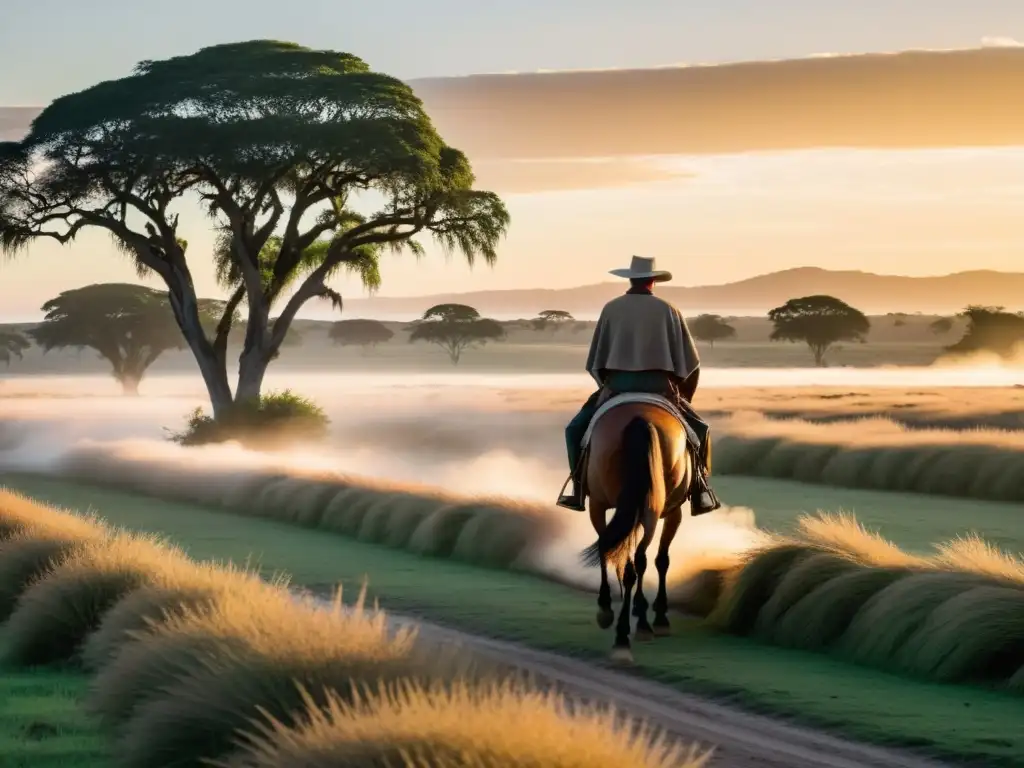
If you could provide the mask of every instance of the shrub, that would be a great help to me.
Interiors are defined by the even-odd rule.
[[[183,432],[171,433],[170,439],[184,446],[191,446],[236,441],[249,448],[268,450],[300,442],[321,440],[326,437],[330,421],[325,412],[312,401],[287,390],[277,393],[269,393],[256,400],[237,401],[224,415],[216,420],[197,407],[189,416]]]
[[[242,738],[242,749],[225,761],[216,763],[223,768],[273,768],[302,765],[311,768],[337,766],[445,766],[449,768],[474,768],[485,765],[512,768],[588,768],[599,765],[617,765],[641,768],[698,768],[711,757],[666,741],[662,736],[623,719],[610,710],[568,706],[560,697],[505,683],[476,689],[463,685],[423,687],[407,683],[356,692],[345,697],[330,691],[325,708],[306,693],[306,711],[294,727],[273,718],[263,723],[254,723]]]

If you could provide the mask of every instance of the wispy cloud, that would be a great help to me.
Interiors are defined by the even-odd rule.
[[[998,36],[987,36],[982,39],[982,47],[989,48],[1017,48],[1024,47],[1024,43],[1012,37]]]

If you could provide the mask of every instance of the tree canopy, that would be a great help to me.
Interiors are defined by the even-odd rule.
[[[825,366],[825,355],[830,347],[841,341],[864,341],[870,329],[870,321],[863,313],[835,297],[824,295],[817,295],[793,299],[767,313],[774,327],[770,337],[772,341],[805,342],[812,351],[816,366]]]
[[[394,332],[383,323],[379,321],[370,319],[351,319],[338,321],[332,324],[328,335],[333,344],[344,346],[360,346],[364,348],[372,348],[378,344],[390,341],[394,336]]]
[[[490,341],[498,341],[505,338],[504,328],[495,320],[482,318],[474,307],[459,304],[441,304],[428,309],[414,328],[410,336],[410,342],[424,341],[442,347],[448,354],[453,365],[459,364],[463,351],[469,348],[483,346]]]
[[[574,317],[570,312],[562,310],[543,310],[531,322],[532,327],[537,331],[552,330],[574,321]]]
[[[1002,307],[969,306],[961,314],[967,321],[967,327],[963,337],[956,343],[946,348],[951,353],[991,352],[1005,358],[1009,358],[1019,351],[1024,343],[1024,314],[1008,312]]]
[[[459,251],[471,265],[479,258],[491,264],[510,220],[504,205],[495,194],[477,190],[467,157],[442,141],[411,88],[398,79],[371,71],[365,62],[349,53],[308,49],[291,43],[259,40],[208,47],[190,55],[140,63],[132,74],[56,99],[36,118],[25,140],[0,144],[0,247],[12,252],[41,237],[67,244],[86,228],[106,231],[144,274],[157,274],[167,285],[173,314],[200,367],[216,417],[239,399],[258,398],[265,373],[301,306],[317,297],[341,304],[329,281],[340,269],[356,270],[371,288],[380,280],[375,264],[383,249],[422,253],[419,236],[430,237],[448,251]],[[234,290],[212,340],[203,333],[193,279],[196,260],[179,236],[179,207],[196,198],[223,235],[217,254],[220,277]],[[224,354],[234,310],[246,304],[245,336],[235,394],[228,383]],[[281,303],[277,320],[270,322],[270,308]]]
[[[946,317],[940,317],[929,324],[929,328],[932,333],[939,336],[945,335],[951,332],[954,324],[952,318]]]
[[[22,359],[25,351],[31,346],[31,342],[20,332],[2,329],[0,329],[0,362],[3,362],[5,366],[9,366],[13,358]]]
[[[68,347],[93,349],[110,363],[113,377],[121,384],[125,394],[135,394],[148,368],[166,351],[185,348],[184,340],[174,320],[166,293],[137,284],[108,283],[91,285],[63,292],[43,304],[44,320],[28,333],[44,351]],[[210,327],[214,324],[222,311],[223,301],[199,300],[199,311]]]
[[[687,326],[696,340],[707,342],[712,349],[715,342],[735,337],[736,329],[720,316],[715,314],[702,314],[687,322]]]

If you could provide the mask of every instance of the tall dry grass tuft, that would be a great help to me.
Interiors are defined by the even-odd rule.
[[[926,560],[907,553],[891,542],[883,538],[879,533],[867,530],[852,514],[841,513],[820,513],[814,516],[802,515],[797,521],[797,530],[803,538],[825,550],[850,557],[861,563],[879,566],[906,567],[923,566]]]
[[[936,546],[937,554],[933,559],[936,567],[975,573],[1006,581],[1010,584],[1024,588],[1024,559],[1002,551],[975,535],[971,535],[940,544]]]
[[[828,650],[841,638],[856,614],[871,597],[910,573],[907,568],[877,567],[858,567],[841,573],[831,573],[829,578],[822,578],[821,582],[791,607],[769,631],[774,642],[787,647],[821,651]]]
[[[0,542],[24,534],[34,533],[59,535],[67,539],[89,538],[106,531],[102,523],[94,518],[82,516],[41,505],[20,494],[9,491],[0,487]]]
[[[804,543],[782,542],[776,545],[757,549],[749,553],[727,580],[727,586],[721,598],[707,618],[710,625],[736,634],[745,635],[754,631],[761,608],[770,598],[778,585],[789,571],[801,561],[821,550]]]
[[[1020,671],[1024,663],[1024,572],[1019,558],[1003,553],[977,538],[963,539],[938,546],[933,557],[912,555],[862,527],[850,516],[822,516],[799,520],[797,538],[754,551],[724,578],[722,594],[708,619],[712,625],[736,634],[747,635],[787,647],[833,653],[855,662],[941,681],[995,683],[1022,690]]]
[[[341,696],[331,691],[324,707],[307,694],[305,712],[296,726],[271,718],[252,724],[235,755],[214,763],[221,768],[278,768],[282,766],[371,768],[375,766],[469,768],[500,766],[510,768],[588,768],[599,765],[618,765],[639,768],[700,768],[711,756],[680,746],[607,710],[571,708],[559,697],[508,684],[474,688],[463,685],[422,687],[406,682]]]
[[[913,429],[886,418],[853,419],[824,423],[794,419],[780,419],[749,411],[737,413],[719,422],[715,453],[715,471],[719,473],[786,479],[852,488],[911,492],[1009,502],[1024,501],[1024,439],[1019,430],[973,429]]]
[[[288,587],[288,579],[279,576],[268,582],[262,580],[257,573],[234,567],[202,563],[191,568],[171,572],[161,583],[145,585],[125,596],[106,613],[98,628],[88,638],[82,650],[82,657],[87,669],[99,670],[112,661],[126,644],[147,636],[147,632],[170,620],[211,610],[217,602],[229,599],[257,599],[270,595],[276,596]]]
[[[360,605],[348,610],[340,605],[314,610],[292,602],[270,601],[259,603],[217,602],[212,611],[179,620],[170,620],[152,635],[157,642],[178,632],[192,637],[205,631],[229,642],[213,645],[170,685],[159,685],[160,694],[146,698],[136,686],[144,677],[120,664],[123,654],[97,679],[97,690],[108,683],[123,690],[138,703],[124,726],[118,748],[121,765],[127,768],[197,764],[201,758],[218,758],[231,752],[238,729],[244,728],[259,708],[290,725],[303,704],[300,686],[310,691],[321,706],[327,703],[325,689],[348,691],[352,686],[399,680],[431,681],[459,676],[455,660],[435,650],[429,655],[414,646],[414,634],[407,631],[389,632],[382,614],[367,611]],[[152,639],[143,637],[132,649],[147,650]],[[154,684],[152,661],[147,662],[150,671],[145,684]],[[103,697],[111,699],[114,695],[106,690]]]
[[[99,626],[105,612],[126,594],[147,583],[156,583],[169,574],[191,566],[183,554],[151,538],[127,534],[119,534],[109,539],[87,542],[56,563],[21,594],[5,628],[4,643],[0,659],[7,664],[29,666],[69,661],[74,657],[89,634]]]
[[[57,534],[24,533],[0,542],[0,623],[8,620],[15,609],[18,600],[24,591],[57,563],[68,556],[87,540],[61,536]]]

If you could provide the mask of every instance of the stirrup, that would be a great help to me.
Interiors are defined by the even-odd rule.
[[[697,516],[709,513],[719,509],[723,506],[709,485],[695,490],[691,497],[691,516]]]
[[[574,490],[579,491],[575,494],[566,494],[565,489],[573,480],[573,476],[571,473],[568,478],[560,490],[556,505],[574,511],[585,511],[584,498],[582,483],[576,483]]]

